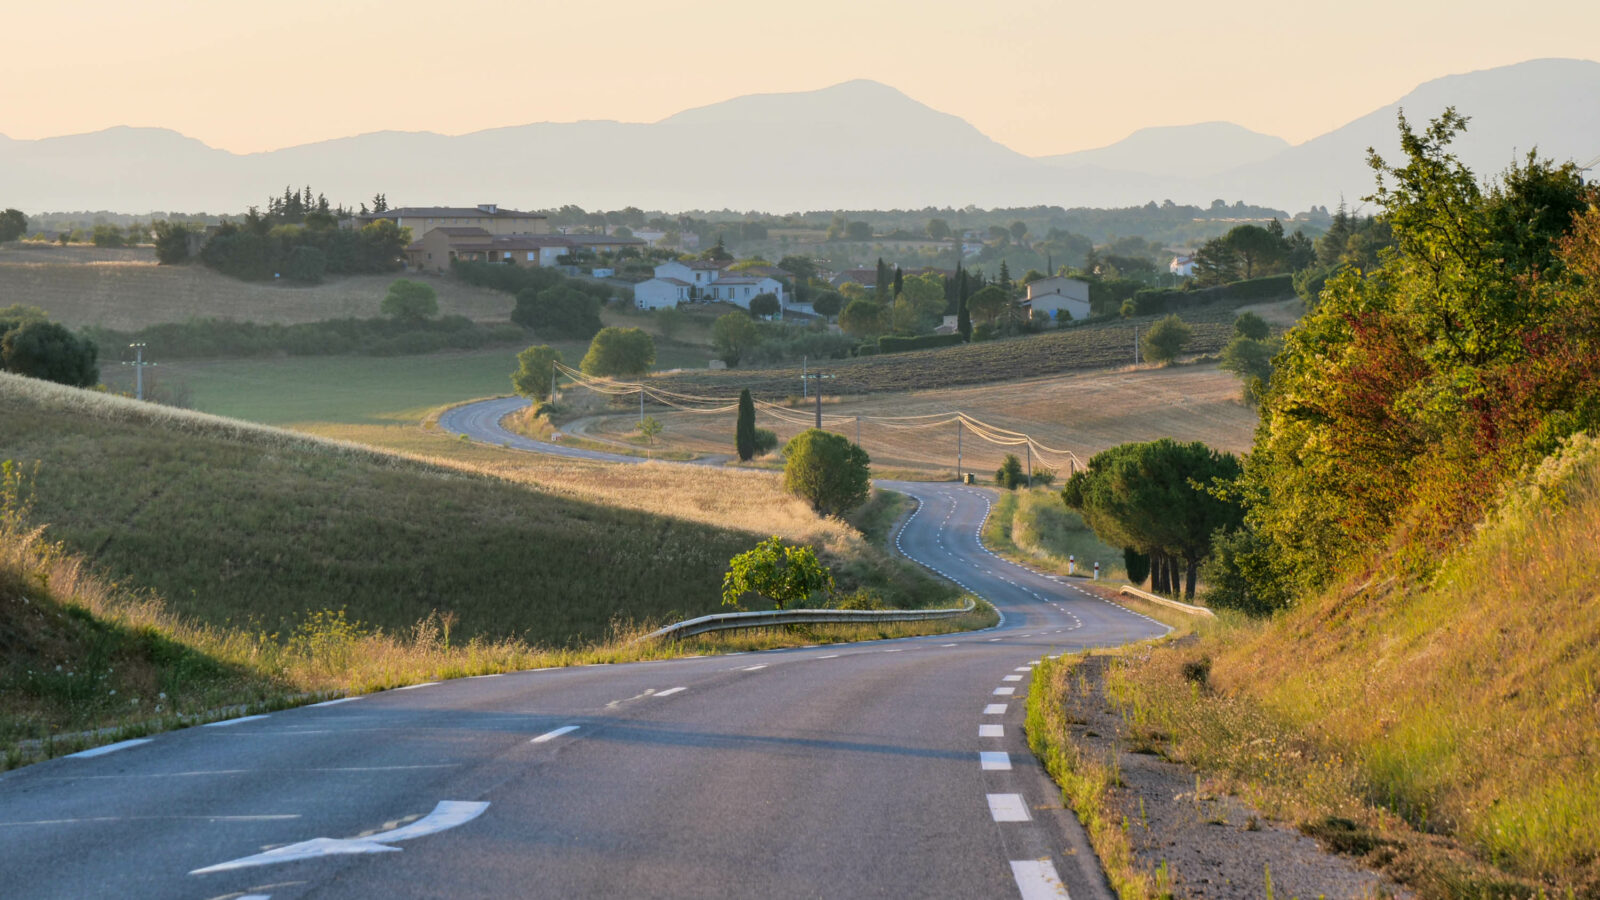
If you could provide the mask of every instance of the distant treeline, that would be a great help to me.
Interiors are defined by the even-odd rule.
[[[513,344],[527,340],[525,329],[513,324],[480,324],[462,316],[445,316],[435,319],[349,318],[294,324],[264,324],[216,319],[197,319],[186,322],[154,325],[132,332],[93,327],[85,329],[83,334],[100,346],[102,355],[115,359],[129,343],[146,343],[152,354],[169,359],[188,359],[284,356],[357,355],[387,356],[421,354],[447,350],[475,349],[494,344]]]

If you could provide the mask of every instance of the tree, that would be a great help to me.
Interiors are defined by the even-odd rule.
[[[752,316],[770,317],[779,314],[782,308],[779,300],[775,293],[765,292],[750,298],[749,311]]]
[[[1244,312],[1237,317],[1234,324],[1234,336],[1257,340],[1266,340],[1270,335],[1270,327],[1267,322],[1254,312]]]
[[[735,438],[737,455],[741,461],[748,461],[756,455],[756,438],[755,407],[749,389],[745,388],[741,392],[738,403]]]
[[[973,328],[970,311],[970,300],[968,294],[968,282],[967,273],[958,267],[957,280],[958,284],[957,319],[957,329],[965,341],[971,341]]]
[[[389,286],[388,291],[381,305],[381,311],[385,315],[398,320],[416,322],[436,316],[438,310],[437,293],[431,285],[407,279],[398,279]]]
[[[850,302],[839,316],[839,325],[844,332],[855,337],[862,337],[880,333],[882,329],[882,306],[868,299],[857,299]]]
[[[662,431],[664,427],[659,421],[652,416],[647,416],[638,423],[637,429],[641,435],[645,437],[649,445],[653,446],[654,440]]]
[[[95,247],[110,248],[122,247],[125,243],[124,233],[117,226],[106,224],[98,224],[92,227],[91,239]]]
[[[1141,347],[1144,358],[1148,361],[1164,365],[1171,364],[1176,358],[1192,335],[1192,329],[1175,314],[1170,314],[1156,323],[1141,339]]]
[[[12,373],[78,387],[91,387],[100,381],[97,362],[98,347],[91,339],[77,337],[62,324],[34,319],[7,330],[0,340],[0,368]]]
[[[854,242],[866,242],[871,240],[873,236],[872,228],[868,223],[860,221],[852,221],[846,225],[844,233],[847,240]]]
[[[1087,470],[1075,474],[1061,491],[1064,504],[1080,513],[1102,541],[1151,555],[1156,591],[1194,596],[1199,567],[1211,551],[1213,535],[1222,529],[1237,526],[1243,512],[1237,503],[1218,496],[1217,486],[1230,483],[1239,476],[1240,465],[1233,455],[1216,451],[1199,442],[1179,443],[1165,438],[1154,442],[1123,444],[1093,456]]]
[[[727,250],[723,237],[719,235],[714,246],[701,253],[700,258],[704,260],[718,262],[728,262],[734,259],[733,254]]]
[[[17,240],[27,231],[27,217],[23,212],[14,208],[6,208],[0,215],[0,244]]]
[[[512,373],[511,380],[516,393],[538,403],[551,397],[555,365],[563,361],[561,353],[547,345],[529,346],[517,355],[518,369]]]
[[[778,609],[803,602],[819,592],[832,592],[835,586],[833,575],[817,558],[814,549],[807,545],[786,546],[778,536],[773,536],[751,550],[732,558],[723,581],[723,604],[737,607],[745,595],[754,594],[767,598]]]
[[[840,313],[843,308],[843,297],[837,291],[821,291],[813,300],[812,305],[815,312],[830,319]]]
[[[1150,575],[1150,557],[1130,547],[1126,547],[1123,551],[1125,571],[1130,581],[1135,585],[1142,585]]]
[[[805,500],[821,515],[840,516],[865,503],[870,491],[870,459],[865,451],[842,436],[811,428],[791,439],[784,449],[785,460],[784,490]]]
[[[946,221],[940,218],[933,218],[928,223],[925,230],[929,238],[936,241],[943,241],[947,239],[951,236],[951,231],[950,227]]]
[[[155,235],[155,245],[158,264],[167,265],[183,263],[189,261],[189,243],[192,231],[188,226],[180,223],[174,223],[163,220],[154,223],[152,227]]]
[[[548,338],[590,339],[602,328],[598,298],[565,284],[558,284],[541,290],[530,286],[518,292],[515,306],[511,314],[512,322],[537,331]]]
[[[881,304],[886,304],[893,301],[892,287],[894,271],[892,267],[888,266],[880,256],[876,261],[875,286],[872,299]]]
[[[320,248],[309,245],[301,245],[295,247],[289,254],[285,262],[284,275],[294,281],[306,284],[314,284],[321,281],[327,269],[327,255]],[[437,312],[437,303],[435,298],[432,307],[432,312],[417,317],[400,315],[384,310],[388,314],[396,318],[428,318]],[[420,284],[431,294],[434,290],[429,286]]]
[[[1027,224],[1019,220],[1011,223],[1008,230],[1011,238],[1016,242],[1020,244],[1028,233],[1028,229]]]
[[[596,333],[586,354],[580,363],[580,370],[586,374],[599,377],[643,375],[648,372],[655,361],[655,349],[653,340],[649,334],[638,328],[605,327]]]
[[[1281,347],[1281,342],[1256,339],[1237,334],[1225,347],[1220,356],[1219,367],[1238,376],[1244,381],[1244,398],[1252,405],[1257,404],[1265,394],[1272,375],[1272,359]]]
[[[817,277],[817,267],[816,262],[812,257],[795,255],[786,255],[779,260],[777,267],[788,273],[793,277],[795,299],[800,302],[805,302],[809,297],[811,289],[810,282]]]
[[[749,316],[738,312],[732,312],[722,316],[713,322],[711,333],[712,343],[722,360],[729,366],[736,366],[746,353],[758,345],[761,340],[760,332]]]
[[[982,322],[991,323],[1011,305],[1012,299],[1005,290],[996,285],[989,285],[976,292],[968,301],[968,309]]]
[[[1227,246],[1236,256],[1243,268],[1243,277],[1247,280],[1261,274],[1258,270],[1269,269],[1286,257],[1287,252],[1280,225],[1277,234],[1259,226],[1246,224],[1235,227],[1227,235],[1225,239]]]
[[[1027,483],[1027,476],[1023,469],[1020,459],[1014,454],[1007,453],[996,475],[996,481],[999,486],[1008,490],[1014,490],[1019,486]]]

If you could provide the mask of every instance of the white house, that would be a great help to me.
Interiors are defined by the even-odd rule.
[[[1180,277],[1192,277],[1194,273],[1195,263],[1195,258],[1191,255],[1182,255],[1174,258],[1169,265],[1169,272]]]
[[[691,287],[690,283],[674,278],[665,278],[657,277],[634,285],[635,305],[641,309],[675,308],[679,303],[689,302]]]
[[[766,276],[753,276],[734,274],[720,277],[710,284],[707,290],[708,299],[733,303],[748,309],[751,299],[764,293],[772,293],[778,298],[781,308],[785,303],[783,284],[776,279]]]
[[[703,290],[720,277],[724,270],[723,265],[708,261],[685,262],[674,260],[656,266],[654,271],[657,278],[671,278],[686,282],[697,289]]]
[[[1055,320],[1075,320],[1088,318],[1090,314],[1089,284],[1085,281],[1057,276],[1037,280],[1027,285],[1027,296],[1023,303],[1031,312],[1045,311]]]

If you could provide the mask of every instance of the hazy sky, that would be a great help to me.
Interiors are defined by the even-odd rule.
[[[227,150],[250,152],[382,129],[459,133],[504,125],[584,119],[648,121],[741,94],[812,89],[855,78],[880,80],[935,108],[960,116],[1023,154],[1040,155],[1102,146],[1144,126],[1227,120],[1300,143],[1387,103],[1429,78],[1543,57],[1597,57],[1600,5],[1592,0],[1351,0],[1336,4],[1275,0],[1098,2],[947,0],[807,0],[795,3],[620,0],[537,2],[378,0],[83,0],[66,4],[0,0],[7,46],[0,63],[0,135],[31,139],[125,124],[168,127]]]

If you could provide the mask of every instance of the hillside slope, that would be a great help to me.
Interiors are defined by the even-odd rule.
[[[710,611],[718,605],[721,576],[729,557],[752,546],[760,536],[560,496],[521,484],[245,423],[168,409],[0,374],[0,457],[38,470],[33,479],[33,521],[48,524],[47,537],[83,554],[115,580],[155,590],[176,613],[210,624],[286,634],[316,611],[345,608],[350,617],[392,631],[407,629],[434,612],[455,614],[457,636],[517,637],[545,646],[585,643],[604,637],[614,619],[661,619]]]

